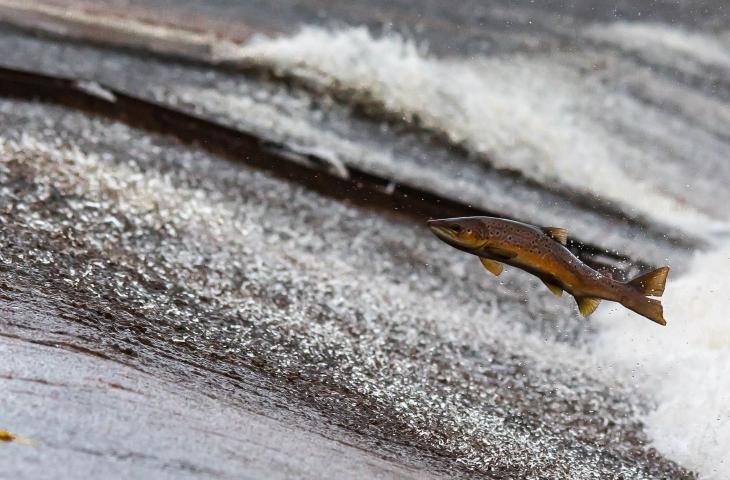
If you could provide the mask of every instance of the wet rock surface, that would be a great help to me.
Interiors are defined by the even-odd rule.
[[[316,433],[327,432],[380,459],[368,467],[396,476],[410,468],[493,477],[573,478],[692,478],[689,473],[649,449],[638,416],[649,401],[627,386],[607,380],[585,351],[568,346],[589,333],[568,298],[558,302],[526,275],[508,271],[502,283],[486,277],[477,262],[446,249],[421,228],[324,199],[295,186],[117,123],[96,120],[68,110],[23,102],[1,101],[0,112],[5,128],[0,146],[1,289],[3,297],[3,333],[49,328],[40,317],[57,316],[61,329],[76,331],[86,347],[114,360],[165,374],[164,381],[179,381],[194,394],[235,405],[246,404],[255,389],[265,411],[280,411],[285,425],[301,412]],[[196,473],[223,477],[242,461],[237,448],[224,440],[226,452],[219,468]],[[29,414],[13,428],[39,441],[39,452],[48,441],[38,418]],[[16,339],[2,341],[12,353],[28,347]],[[338,476],[321,464],[322,469],[301,476]],[[98,461],[106,467],[122,459],[101,455]],[[9,398],[14,410],[24,401],[16,393]],[[16,386],[12,370],[0,380]],[[138,418],[128,418],[129,424],[143,426]],[[325,455],[327,444],[312,455]],[[2,450],[15,463],[21,458]],[[351,459],[355,469],[364,456]]]
[[[171,358],[162,361],[145,361],[143,367],[128,355],[108,354],[95,341],[99,332],[53,316],[53,312],[37,310],[37,301],[25,305],[14,297],[13,302],[2,303],[3,331],[0,335],[0,353],[3,359],[0,376],[4,396],[0,401],[0,420],[4,426],[22,431],[23,441],[2,445],[3,476],[10,478],[210,478],[233,479],[314,477],[326,464],[326,473],[333,479],[355,473],[374,478],[431,478],[435,475],[392,456],[375,454],[349,444],[342,437],[327,431],[327,422],[315,412],[303,407],[275,408],[286,401],[266,388],[267,379],[254,375],[223,376]],[[236,390],[235,399],[225,398],[226,389]],[[214,391],[205,387],[205,381],[216,383]]]

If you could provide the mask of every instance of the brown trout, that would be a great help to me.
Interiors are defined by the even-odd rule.
[[[554,295],[560,296],[564,290],[574,297],[583,316],[587,316],[594,312],[602,299],[617,302],[661,325],[666,325],[661,302],[651,297],[662,297],[669,268],[665,266],[644,274],[624,283],[598,272],[582,262],[566,248],[567,230],[556,227],[539,227],[514,221],[490,217],[463,217],[428,221],[428,225],[438,238],[455,248],[478,256],[483,266],[494,275],[500,275],[505,264],[519,268],[538,277]]]

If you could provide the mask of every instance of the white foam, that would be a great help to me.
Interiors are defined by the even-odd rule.
[[[648,126],[637,125],[635,129],[653,139],[666,138],[702,149],[702,143],[678,138],[677,131],[691,131],[665,120],[661,113],[586,78],[558,59],[520,55],[476,59],[436,58],[428,55],[421,47],[398,36],[375,38],[364,27],[335,31],[306,28],[291,38],[259,38],[237,53],[244,59],[264,64],[284,75],[301,77],[322,90],[347,90],[409,120],[416,118],[424,126],[491,159],[498,167],[516,169],[536,180],[590,192],[621,204],[626,211],[636,210],[655,219],[700,231],[703,227],[719,225],[691,206],[692,198],[678,198],[660,187],[665,178],[649,178],[639,167],[649,160],[660,165],[665,151],[650,144],[637,145],[598,120],[602,111],[646,121]],[[657,402],[647,406],[646,425],[648,435],[660,452],[711,479],[730,479],[730,464],[725,459],[730,441],[730,312],[730,295],[723,289],[730,266],[730,243],[721,249],[698,256],[687,276],[671,278],[664,303],[669,326],[663,329],[619,306],[601,309],[599,324],[609,326],[596,343],[599,356],[616,368],[617,380],[635,377],[638,389]],[[706,38],[681,32],[656,39],[654,48],[690,55],[696,47],[703,51],[691,60],[724,64],[724,53],[708,44]],[[652,33],[651,27],[631,26],[635,35]],[[694,46],[683,48],[682,38]]]
[[[498,167],[517,170],[538,181],[589,193],[623,205],[625,209],[681,227],[691,225],[693,230],[712,219],[699,207],[688,203],[682,192],[672,192],[658,179],[632,173],[626,165],[635,166],[652,158],[651,148],[641,149],[619,137],[594,119],[601,114],[586,109],[609,109],[619,101],[625,103],[628,97],[617,98],[597,81],[589,82],[574,69],[562,66],[554,59],[521,55],[475,59],[431,57],[415,43],[396,35],[374,37],[366,28],[351,28],[335,31],[318,28],[305,28],[292,37],[274,38],[257,37],[236,52],[238,59],[265,65],[281,74],[302,78],[325,91],[333,89],[344,90],[406,120],[416,119],[425,127],[448,137],[451,141],[465,146]]]
[[[642,391],[648,392],[656,403],[645,417],[646,429],[657,449],[667,456],[700,473],[703,480],[724,480],[730,478],[730,458],[727,453],[730,442],[730,291],[727,287],[730,270],[730,240],[716,251],[697,254],[687,275],[669,281],[663,302],[668,325],[662,328],[620,307],[602,307],[596,315],[600,323],[608,325],[598,338],[597,351],[608,363],[617,366],[617,375],[624,376],[629,368]]]
[[[666,25],[657,23],[620,21],[606,24],[595,24],[587,29],[586,33],[593,38],[615,44],[632,51],[648,53],[653,60],[665,61],[672,64],[676,63],[678,55],[710,65],[730,69],[730,42],[723,41],[722,37],[705,33],[688,30],[676,25]]]

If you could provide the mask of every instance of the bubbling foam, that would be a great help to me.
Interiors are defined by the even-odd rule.
[[[659,451],[687,467],[697,470],[703,479],[718,480],[730,478],[730,461],[727,456],[727,447],[730,443],[730,303],[730,290],[726,289],[730,268],[730,240],[723,245],[715,251],[697,254],[687,275],[670,281],[663,300],[668,326],[661,328],[619,307],[603,310],[596,315],[607,328],[602,331],[597,342],[597,352],[611,364],[616,364],[622,373],[628,369],[644,391],[650,394],[657,404],[645,416],[647,431]]]

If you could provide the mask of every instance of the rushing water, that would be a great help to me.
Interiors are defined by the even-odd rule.
[[[600,12],[566,21],[553,15],[494,7],[485,13],[482,31],[471,25],[447,50],[442,34],[396,27],[378,30],[346,18],[350,26],[303,25],[291,17],[287,35],[259,35],[226,53],[229,59],[272,74],[274,78],[215,73],[199,67],[159,64],[117,52],[112,56],[87,46],[50,46],[42,40],[5,34],[6,62],[26,67],[28,52],[35,52],[34,68],[97,79],[142,94],[326,157],[338,165],[354,165],[532,222],[564,226],[581,239],[643,259],[673,265],[664,302],[668,326],[663,329],[619,307],[600,306],[588,330],[579,325],[570,300],[549,297],[542,286],[518,272],[506,272],[504,284],[486,276],[470,258],[444,248],[421,231],[330,202],[268,178],[185,152],[122,126],[90,123],[73,114],[30,107],[21,119],[18,103],[2,104],[5,121],[29,127],[8,129],[0,140],[7,181],[26,160],[41,194],[55,188],[96,204],[88,209],[154,233],[153,239],[130,238],[110,220],[105,229],[84,231],[79,238],[101,257],[118,255],[150,278],[164,278],[206,307],[192,303],[170,316],[171,296],[150,296],[143,288],[122,294],[164,312],[153,326],[162,337],[180,331],[209,350],[233,352],[276,376],[297,375],[296,385],[312,397],[319,381],[337,391],[314,402],[328,415],[355,405],[349,427],[387,438],[400,430],[409,444],[434,450],[472,471],[508,474],[518,471],[588,478],[621,471],[634,478],[679,474],[670,466],[640,467],[647,458],[630,453],[645,433],[660,453],[710,480],[730,477],[725,445],[730,444],[730,322],[726,277],[730,269],[730,189],[730,82],[730,32],[723,23],[681,21],[674,26],[659,14],[654,21],[615,19]],[[65,144],[59,153],[43,124],[48,118],[63,119]],[[662,231],[697,247],[692,253],[663,237]],[[160,250],[157,267],[146,263]],[[592,450],[596,444],[609,451],[605,456]],[[362,427],[378,417],[372,430]]]
[[[668,331],[659,333],[617,308],[603,309],[597,317],[606,325],[599,334],[596,343],[596,352],[607,362],[616,366],[620,376],[631,376],[647,394],[651,395],[656,405],[645,417],[648,432],[659,450],[683,464],[702,473],[702,478],[722,479],[730,476],[730,467],[726,447],[730,442],[730,381],[726,372],[730,361],[730,326],[728,322],[728,309],[730,305],[730,294],[724,286],[730,267],[730,243],[726,243],[711,252],[698,254],[686,274],[674,280],[663,301],[666,316],[671,322]]]
[[[728,190],[721,185],[730,177],[730,164],[727,160],[730,143],[730,107],[725,86],[710,92],[671,80],[658,66],[702,77],[707,70],[725,79],[730,72],[730,32],[699,32],[660,24],[619,22],[588,25],[579,35],[604,44],[580,51],[526,52],[504,55],[436,58],[398,35],[374,36],[363,28],[332,30],[308,27],[290,38],[258,38],[240,50],[240,58],[269,65],[278,74],[304,78],[322,92],[343,88],[357,102],[370,102],[385,113],[411,121],[472,151],[476,161],[488,161],[500,168],[515,169],[543,184],[554,184],[596,195],[597,200],[614,202],[629,215],[640,214],[712,240],[711,252],[697,254],[685,276],[672,275],[665,302],[669,328],[660,330],[620,308],[604,308],[597,317],[603,320],[596,344],[588,345],[621,375],[630,375],[656,404],[644,420],[658,450],[700,472],[705,479],[730,477],[726,448],[730,441],[730,387],[726,373],[730,365],[730,319],[727,314],[730,299],[724,280],[730,270],[730,251],[727,247]]]

